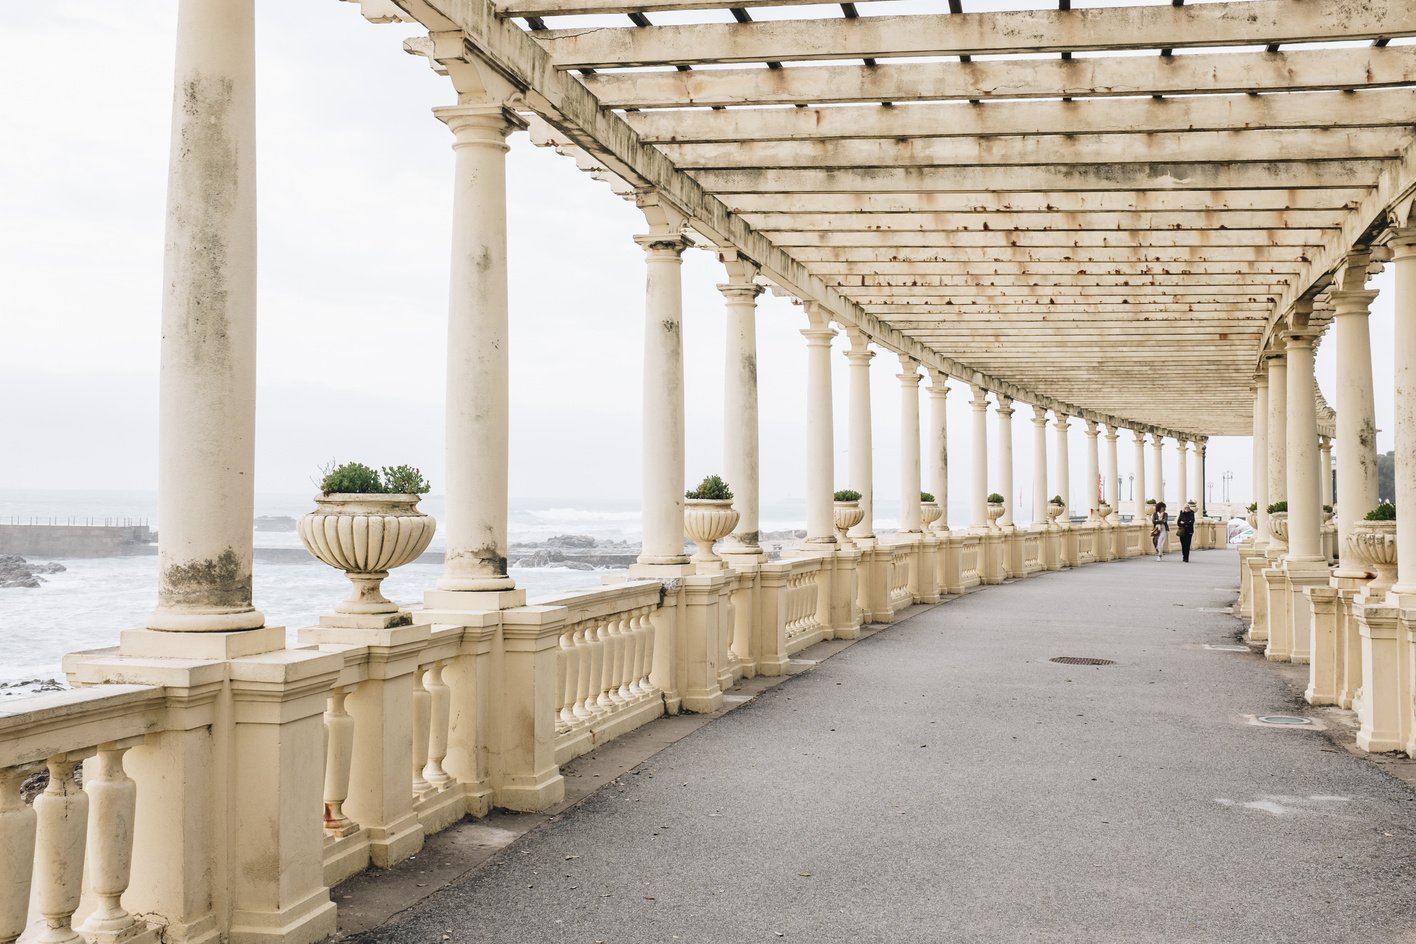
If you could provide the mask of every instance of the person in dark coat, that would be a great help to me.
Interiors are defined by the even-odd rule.
[[[1196,517],[1193,503],[1186,505],[1177,517],[1176,524],[1178,537],[1181,545],[1183,562],[1189,562],[1191,544],[1194,533]]]

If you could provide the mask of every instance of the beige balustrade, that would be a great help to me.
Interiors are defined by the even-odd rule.
[[[792,655],[823,639],[828,637],[830,597],[829,587],[822,579],[822,558],[806,557],[790,561],[790,570],[787,576],[784,611],[784,630],[786,653]]]
[[[889,598],[892,611],[897,613],[915,602],[911,586],[914,547],[910,545],[896,545],[891,547],[891,573],[889,589]]]
[[[124,771],[124,756],[148,734],[161,730],[164,710],[162,689],[142,686],[112,685],[36,696],[11,702],[0,717],[0,845],[8,874],[0,883],[0,944],[10,944],[29,931],[36,941],[60,943],[125,940],[141,944],[157,940],[156,931],[125,909],[122,900],[130,884],[139,786]],[[20,792],[28,777],[47,770],[49,784],[29,805]],[[75,781],[81,767],[83,787]]]

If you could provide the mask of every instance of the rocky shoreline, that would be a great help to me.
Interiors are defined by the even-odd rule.
[[[32,563],[17,555],[0,555],[0,588],[24,588],[29,589],[38,588],[44,581],[43,575],[64,572],[67,568],[60,564],[52,562],[44,563]]]
[[[624,569],[635,563],[640,551],[640,543],[620,540],[601,540],[584,534],[561,534],[539,542],[515,542],[509,547],[508,560],[509,566],[524,568],[556,568],[581,571],[609,570]],[[781,547],[805,536],[804,530],[764,532],[759,539],[771,557]],[[685,553],[693,553],[692,543],[685,542]]]

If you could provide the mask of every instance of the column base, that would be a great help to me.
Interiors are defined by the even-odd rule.
[[[154,631],[197,633],[229,632],[261,629],[265,624],[265,618],[262,612],[253,608],[234,609],[226,608],[171,608],[159,607],[149,616],[146,628]]]
[[[285,648],[285,628],[278,626],[264,626],[257,629],[214,632],[193,632],[145,629],[121,630],[119,653],[123,657],[189,659],[222,661],[276,651]]]
[[[565,792],[564,780],[558,768],[554,768],[540,778],[534,780],[529,778],[513,778],[497,789],[495,803],[497,807],[517,812],[538,812],[559,804],[564,800]]]

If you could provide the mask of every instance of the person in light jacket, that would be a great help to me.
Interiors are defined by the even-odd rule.
[[[1152,529],[1151,534],[1157,560],[1161,560],[1168,540],[1169,520],[1165,502],[1159,502],[1152,517]]]

